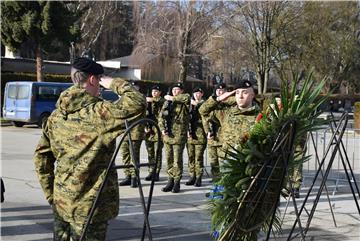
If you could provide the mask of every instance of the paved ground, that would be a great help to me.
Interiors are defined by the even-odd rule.
[[[22,240],[52,240],[52,218],[51,211],[44,198],[36,178],[32,161],[32,157],[34,149],[40,136],[40,130],[34,127],[16,128],[8,126],[1,129],[1,172],[6,184],[6,200],[1,206],[1,240],[17,241]],[[151,209],[150,222],[154,240],[183,241],[210,241],[210,218],[207,208],[207,199],[204,195],[211,186],[209,178],[205,178],[203,188],[186,187],[183,183],[187,180],[186,173],[181,186],[181,194],[163,193],[160,189],[166,182],[166,174],[161,172],[161,181],[156,184]],[[329,196],[334,209],[337,228],[334,225],[326,195],[321,198],[308,232],[306,240],[360,240],[360,215],[356,208],[353,196],[349,190],[347,183],[341,183],[334,195]],[[120,187],[120,212],[117,218],[110,222],[107,240],[122,240],[127,241],[140,240],[143,221],[141,204],[138,190],[127,187]],[[293,223],[295,215],[291,204],[286,210],[286,200],[282,199],[280,209],[283,215],[286,211],[283,228],[283,234],[271,240],[286,240],[287,234]],[[303,198],[311,181],[311,178],[306,178],[306,182],[301,194]],[[335,182],[328,181],[329,190],[333,192]],[[312,206],[313,194],[306,207],[309,212]],[[148,193],[150,183],[144,182],[144,192]],[[301,219],[304,227],[307,217],[305,212]],[[297,199],[297,205],[302,205],[303,199]],[[146,153],[142,148],[142,158]],[[143,169],[142,176],[147,174]],[[263,240],[263,234],[258,239]],[[297,236],[296,240],[301,240]],[[122,172],[118,173],[122,176]]]

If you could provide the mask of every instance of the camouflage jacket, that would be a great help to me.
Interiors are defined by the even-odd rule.
[[[144,130],[145,126],[144,124],[139,124],[135,126],[134,126],[130,132],[131,138],[131,140],[136,141],[144,140],[145,138],[145,134]],[[146,116],[146,108],[144,108],[142,115],[137,118],[136,118],[132,120],[128,120],[128,126],[132,125],[131,124],[139,119],[147,117]],[[128,135],[125,136],[124,140],[128,140]],[[145,96],[142,97],[145,99]],[[121,97],[120,98],[121,100]]]
[[[104,179],[104,175],[114,151],[116,137],[123,133],[125,126],[123,122],[127,119],[132,121],[142,116],[145,109],[145,99],[143,95],[131,86],[128,82],[121,79],[114,79],[111,85],[112,90],[122,96],[118,102],[112,103],[92,96],[83,89],[76,86],[70,87],[61,94],[54,111],[43,126],[42,135],[35,151],[34,158],[35,169],[42,188],[48,202],[52,204],[61,217],[68,222],[84,222],[88,214],[100,186]],[[98,205],[93,220],[100,222],[108,220],[117,216],[119,205],[119,195],[116,170],[112,169],[104,189],[99,199]]]
[[[165,101],[165,99],[161,97],[157,97],[159,98],[153,98],[153,102],[151,102],[151,104],[152,112],[154,116],[154,120],[158,123],[161,116],[161,110],[163,105]],[[156,128],[153,125],[152,130],[152,131],[146,134],[145,139],[146,137],[146,141],[156,142],[158,140]]]
[[[202,122],[202,118],[199,112],[199,109],[201,106],[205,101],[203,100],[201,100],[196,107],[195,110],[197,113],[197,118],[195,123],[193,123],[195,126],[195,133],[196,139],[191,138],[193,137],[188,137],[187,143],[189,144],[200,145],[200,144],[204,145],[207,143],[207,139]],[[190,130],[190,125],[189,128]],[[190,131],[189,129],[188,131]]]
[[[222,128],[221,123],[223,122],[224,116],[224,109],[235,104],[236,103],[235,98],[232,96],[227,99],[227,100],[223,102],[219,102],[215,101],[212,97],[209,97],[202,105],[199,109],[199,111],[202,117],[202,121],[205,133],[209,133],[210,129],[210,125],[209,124],[211,120],[215,126],[216,130],[216,134],[215,138],[211,139],[208,139],[208,145],[211,146],[222,146]]]
[[[208,102],[208,109],[213,109],[213,116],[208,117],[211,119],[215,117],[220,122],[221,128],[219,137],[222,144],[223,149],[226,150],[230,146],[234,147],[239,144],[244,135],[250,131],[251,127],[255,124],[255,120],[260,110],[258,106],[255,105],[249,108],[240,110],[235,103],[234,104],[235,99],[231,98],[224,102],[220,103],[209,97]],[[207,113],[203,108],[203,112]],[[216,106],[220,105],[220,107]]]
[[[165,135],[163,138],[164,143],[171,144],[181,144],[186,143],[187,137],[188,128],[189,120],[189,112],[188,107],[190,103],[190,95],[186,93],[184,94],[180,94],[174,97],[172,104],[172,112],[168,114],[170,114],[171,122],[171,126],[172,136]],[[165,119],[164,114],[165,108],[165,104],[164,104],[161,111],[161,115],[159,119],[159,126],[161,131],[165,131]]]

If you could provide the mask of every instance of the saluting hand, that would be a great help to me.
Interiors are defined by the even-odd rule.
[[[165,95],[164,98],[165,99],[169,101],[173,101],[173,99],[174,97],[170,95]]]
[[[198,103],[198,101],[191,99],[191,105],[192,105],[196,106]]]
[[[234,91],[226,92],[216,98],[217,101],[223,101],[230,97],[231,96],[235,94],[236,90],[232,90]]]

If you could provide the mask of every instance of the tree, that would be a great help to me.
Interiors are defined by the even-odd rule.
[[[192,61],[196,60],[200,64],[199,58],[203,55],[202,51],[206,42],[215,31],[218,26],[214,25],[219,7],[219,3],[215,2],[197,1],[173,1],[163,2],[148,2],[142,6],[143,10],[141,14],[137,14],[137,28],[135,53],[147,53],[164,56],[166,58],[174,61],[178,68],[176,81],[184,82],[188,73]]]
[[[102,59],[113,58],[130,54],[132,50],[133,44],[132,3],[124,1],[81,1],[73,5],[73,11],[76,11],[81,16],[79,21],[81,37],[79,41],[74,44],[77,54],[78,55],[87,50],[92,52],[95,55],[96,59]]]
[[[291,16],[295,16],[296,21],[292,22],[292,26],[283,31],[276,46],[278,53],[275,67],[281,79],[286,80],[290,79],[296,72],[302,72],[303,76],[314,67],[316,79],[320,79],[327,75],[328,78],[325,87],[326,92],[332,90],[339,91],[340,86],[345,87],[346,94],[360,87],[358,79],[360,68],[360,43],[359,39],[360,19],[359,5],[355,2],[307,2],[305,3],[292,3],[297,5],[297,11]]]
[[[304,14],[301,20],[302,27],[301,32],[302,37],[298,38],[298,45],[301,49],[303,66],[307,69],[311,66],[315,67],[316,73],[319,77],[327,76],[328,80],[325,88],[329,90],[339,91],[341,86],[344,86],[347,90],[351,89],[355,90],[359,82],[358,78],[359,74],[360,64],[359,58],[360,54],[360,43],[359,39],[360,19],[359,3],[350,1],[348,2],[339,2],[331,3],[323,2],[315,4],[313,3],[306,3],[304,7]],[[321,29],[315,26],[321,26]]]
[[[24,1],[20,2],[10,1],[3,1],[1,4],[1,19],[2,23],[1,28],[1,35],[3,43],[13,51],[17,50],[25,43],[31,43],[36,57],[37,81],[43,81],[42,60],[42,51],[52,48],[53,44],[58,42],[69,43],[77,38],[78,34],[78,27],[74,24],[77,16],[67,8],[66,3],[58,1]]]
[[[221,29],[220,35],[223,39],[223,48],[219,49],[221,52],[220,56],[213,57],[215,63],[221,63],[226,75],[241,77],[242,69],[256,70],[258,87],[260,94],[268,91],[268,83],[272,76],[285,81],[290,80],[295,73],[302,72],[302,77],[314,67],[316,79],[321,79],[327,75],[328,80],[325,86],[326,90],[337,89],[342,86],[346,93],[359,89],[360,85],[357,77],[360,71],[359,31],[360,27],[360,16],[358,3],[354,2],[256,2],[228,2],[225,20],[227,28]]]
[[[290,29],[297,15],[295,10],[290,9],[296,5],[285,2],[240,2],[236,1],[227,3],[227,14],[224,20],[226,22],[226,26],[240,35],[235,41],[241,41],[238,51],[243,58],[241,59],[250,63],[250,67],[255,70],[259,94],[263,94],[267,92],[269,78],[272,69],[274,69],[277,63],[278,55],[282,54],[277,47],[282,34]]]

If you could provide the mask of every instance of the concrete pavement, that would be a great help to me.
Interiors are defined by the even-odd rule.
[[[6,186],[5,201],[1,206],[1,240],[17,241],[22,240],[52,240],[52,218],[51,209],[44,199],[42,192],[36,178],[32,161],[32,157],[34,149],[40,136],[40,130],[34,127],[17,128],[9,126],[1,128],[1,152],[2,168],[1,172]],[[162,171],[160,182],[156,183],[151,207],[150,222],[153,236],[153,240],[183,241],[212,241],[210,234],[210,216],[207,209],[208,201],[205,194],[211,186],[210,178],[205,178],[203,187],[197,188],[184,186],[184,183],[187,179],[186,172],[182,182],[180,194],[165,193],[161,192],[161,188],[166,182],[166,174]],[[360,216],[356,208],[355,203],[346,182],[342,184],[334,195],[330,195],[331,203],[334,209],[337,228],[334,224],[325,194],[321,198],[308,232],[306,240],[360,240]],[[107,240],[122,240],[127,241],[140,240],[143,222],[143,216],[138,189],[133,189],[129,187],[120,187],[120,212],[117,218],[110,222]],[[287,234],[293,223],[295,217],[292,203],[286,210],[286,200],[282,199],[280,209],[282,214],[286,211],[283,228],[283,234],[277,237],[276,240],[286,240]],[[303,197],[311,181],[308,177],[300,195]],[[142,178],[145,195],[147,195],[149,188],[149,182],[144,182]],[[301,219],[304,227],[307,216],[305,212]],[[330,191],[334,189],[334,182],[328,182]],[[313,202],[308,202],[306,208],[309,212]],[[145,157],[146,153],[143,145],[141,156]],[[297,205],[301,205],[303,198],[297,200]],[[142,176],[146,175],[146,169],[142,169]],[[263,240],[264,234],[260,234],[259,240]],[[119,171],[120,177],[124,175]],[[300,240],[300,236],[294,240]]]

